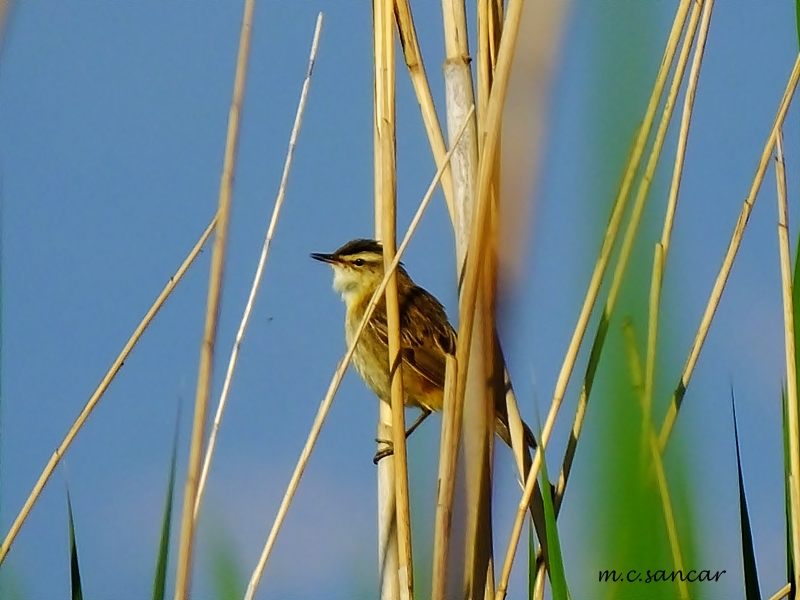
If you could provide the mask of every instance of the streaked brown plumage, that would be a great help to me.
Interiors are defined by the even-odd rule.
[[[434,296],[415,284],[403,267],[399,265],[397,273],[403,365],[404,405],[422,409],[421,417],[408,429],[407,436],[432,412],[442,410],[446,356],[456,354],[456,334],[448,320],[443,306]],[[312,258],[331,264],[334,271],[334,289],[341,294],[347,308],[345,323],[346,338],[348,345],[362,319],[370,299],[384,275],[382,246],[374,240],[357,239],[349,242],[331,254],[311,254]],[[391,397],[389,374],[388,339],[385,299],[381,298],[371,319],[353,355],[355,368],[370,388],[382,401],[389,402]],[[506,407],[502,401],[495,405],[495,431],[507,445],[511,445]],[[526,442],[532,449],[536,444],[530,429],[523,423]]]

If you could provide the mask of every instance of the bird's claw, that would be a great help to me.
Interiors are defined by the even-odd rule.
[[[373,462],[376,466],[380,460],[389,456],[393,454],[393,445],[391,441],[376,438],[376,442],[379,444],[384,444],[385,447],[377,451],[373,458]]]

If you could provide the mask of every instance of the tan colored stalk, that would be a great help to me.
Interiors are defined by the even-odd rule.
[[[405,58],[422,113],[423,119],[437,166],[439,166],[446,149],[436,114],[420,51],[408,0],[397,0],[395,5],[397,23]],[[452,184],[449,168],[442,177],[442,187],[452,222],[455,218],[452,199]],[[497,44],[493,38],[494,34],[490,31],[490,39],[493,51],[491,58],[493,69],[496,62],[496,48]],[[507,399],[514,407],[513,413],[518,417],[515,398],[513,390],[509,388]],[[521,438],[521,425],[519,429],[520,436],[513,436],[513,430],[514,421],[512,416],[512,439]],[[496,14],[492,18],[500,19],[497,15],[502,11],[502,7],[495,7]],[[495,4],[499,4],[501,0],[492,0]]]
[[[201,352],[190,450],[186,481],[176,575],[175,600],[188,600],[190,592],[190,582],[195,529],[194,510],[197,494],[205,434],[207,407],[210,390],[226,249],[234,169],[238,142],[239,126],[252,27],[255,0],[245,0],[232,101],[229,116],[223,170],[221,178],[216,232],[211,260],[205,327]]]
[[[676,154],[671,184],[667,202],[667,206],[662,233],[661,242],[666,257],[670,246],[671,236],[680,188],[687,144],[697,86],[709,29],[714,0],[706,0],[702,15],[701,22],[685,95],[682,118],[678,135]]]
[[[496,334],[497,234],[499,217],[498,196],[500,176],[500,153],[498,149],[495,156],[489,191],[485,251],[482,258],[483,266],[475,308],[475,319],[463,419],[465,500],[464,597],[489,600],[494,597],[494,571],[492,505],[495,407],[504,401],[505,391],[504,364]],[[490,63],[492,57],[496,57],[496,48],[489,47],[493,36],[499,42],[503,20],[492,20],[492,7],[480,6],[486,2],[478,2],[478,37],[477,50],[480,62],[487,63],[478,69],[478,140],[483,139],[486,115],[495,64]],[[461,212],[466,215],[474,209],[475,198],[465,198],[461,201],[470,204]],[[468,240],[460,241],[468,252]],[[487,30],[495,27],[492,37]],[[479,165],[473,164],[473,174]],[[516,450],[521,453],[521,446]]]
[[[683,0],[679,6],[670,32],[661,63],[642,124],[637,133],[633,148],[627,162],[621,186],[613,206],[612,213],[597,263],[595,267],[585,301],[556,386],[555,400],[560,404],[564,393],[594,304],[616,241],[635,173],[639,166],[658,106],[683,28],[688,17],[691,0]],[[556,492],[555,509],[559,510],[574,456],[577,442],[580,434],[601,346],[608,324],[607,318],[602,318],[596,333],[576,413]]]
[[[365,310],[364,316],[355,333],[352,341],[333,376],[327,392],[321,403],[307,439],[291,478],[257,565],[252,575],[246,591],[245,600],[252,600],[282,525],[307,464],[333,400],[364,329],[372,316],[377,303],[384,293],[389,277],[396,269],[409,242],[419,223],[442,176],[443,171],[452,155],[452,148],[446,156],[444,164],[438,169],[414,216],[391,264],[386,270],[384,277],[374,293]],[[456,144],[460,139],[463,130],[456,138]],[[386,460],[380,460],[379,465]]]
[[[475,496],[468,501],[467,507],[474,506],[475,510],[468,514],[466,531],[467,549],[465,560],[467,592],[471,597],[492,600],[495,591],[492,508],[494,443],[495,439],[495,408],[505,397],[503,361],[496,332],[497,288],[497,232],[498,212],[496,186],[490,191],[490,204],[487,231],[488,240],[476,309],[476,320],[474,338],[478,338],[479,348],[473,348],[472,357],[482,357],[477,366],[484,368],[479,373],[483,378],[483,397],[480,404],[472,407],[475,414],[467,414],[464,424],[466,489]],[[499,181],[499,161],[496,161],[496,181]]]
[[[375,115],[379,146],[375,149],[380,153],[379,195],[376,201],[382,203],[381,228],[385,266],[389,266],[394,256],[396,241],[396,187],[395,92],[396,67],[394,39],[394,0],[381,0],[375,3],[375,18],[374,29],[376,53],[375,58]],[[398,556],[398,574],[400,598],[406,600],[413,598],[413,571],[404,409],[404,397],[400,335],[400,311],[396,276],[393,271],[388,280],[385,296],[387,320],[391,399],[393,452],[395,497]]]
[[[646,440],[645,452],[649,450],[652,457],[667,530],[668,539],[672,555],[675,570],[684,572],[684,565],[667,481],[661,454],[658,449],[657,438],[652,421],[642,424],[645,430]],[[644,416],[646,384],[643,380],[641,362],[637,351],[632,327],[629,320],[623,323],[623,332],[628,352],[632,381],[637,392],[642,406]],[[682,579],[677,580],[682,600],[687,600],[689,596],[688,587]],[[657,244],[656,254],[660,255],[660,244]]]
[[[266,260],[285,196],[285,192],[299,129],[301,124],[317,50],[323,15],[319,13],[316,23],[306,75],[297,109],[278,193],[249,295],[231,353],[226,374],[203,463],[194,510],[194,519],[197,519],[200,507],[222,417],[226,403],[241,344],[261,281]]]
[[[770,600],[781,600],[789,595],[792,589],[792,583],[788,583],[780,589],[774,595],[770,597]]]
[[[612,282],[604,308],[602,322],[607,326],[611,319],[624,278],[627,267],[633,248],[638,228],[650,190],[650,186],[658,163],[681,85],[700,18],[703,0],[694,0],[688,26],[661,118],[647,163],[635,197],[631,216],[626,228],[618,260],[612,276]],[[648,376],[646,372],[645,379],[645,394],[648,394]],[[602,336],[599,328],[595,340]],[[650,416],[648,407],[646,417]]]
[[[651,341],[656,339],[657,321],[653,322],[653,315],[657,315],[664,264],[669,245],[685,156],[685,152],[694,99],[708,31],[713,0],[709,0],[705,5],[689,77],[677,146],[672,182],[667,203],[667,208],[661,242],[663,256],[660,262],[655,263],[651,288],[651,307],[648,337],[648,349],[651,345]],[[591,389],[591,381],[585,381],[574,420],[570,442],[566,451],[561,474],[556,490],[555,511],[559,513],[582,425],[588,400],[588,395]],[[649,391],[645,395],[647,406],[651,406],[654,366],[654,348],[652,354],[648,351],[648,355]],[[662,495],[668,527],[670,520],[667,510],[669,506],[669,498]],[[592,370],[591,374],[587,373],[587,380],[593,379],[594,374]],[[659,467],[663,473],[663,465],[659,463]],[[657,461],[662,462],[659,454]]]
[[[666,47],[664,59],[660,68],[643,123],[639,130],[623,179],[621,187],[614,204],[611,217],[580,315],[557,380],[552,403],[542,434],[539,446],[527,477],[523,496],[519,504],[505,558],[496,596],[497,600],[502,600],[507,592],[508,582],[524,520],[524,514],[530,502],[542,458],[542,451],[547,444],[582,342],[591,312],[596,301],[605,271],[619,231],[619,227],[635,172],[638,166],[664,84],[688,9],[691,0],[682,0]]]
[[[438,479],[437,506],[434,535],[434,568],[432,578],[432,600],[443,600],[447,590],[447,568],[450,557],[451,521],[459,446],[463,426],[486,430],[485,422],[476,423],[474,417],[481,418],[476,414],[484,405],[482,348],[478,338],[473,339],[471,335],[463,336],[459,333],[458,353],[467,348],[467,357],[457,354],[458,372],[455,401],[447,404],[455,412],[443,416]],[[472,75],[470,67],[466,16],[464,0],[442,0],[442,7],[446,58],[443,69],[445,89],[447,124],[449,138],[464,122],[466,113],[474,104]],[[468,122],[466,134],[456,149],[451,162],[454,199],[454,225],[457,269],[460,283],[463,277],[464,258],[467,254],[470,223],[475,201],[475,175],[478,162],[478,150],[474,116]],[[475,447],[471,446],[465,457],[466,489],[466,542],[463,547],[466,568],[464,575],[467,591],[475,587],[469,577],[475,573],[474,563],[476,553],[474,536],[479,492],[476,486],[479,464],[475,459]],[[468,376],[471,383],[459,389],[458,382]],[[463,418],[465,410],[470,416],[466,425]],[[470,348],[476,351],[469,361]],[[485,436],[475,431],[480,439]],[[459,311],[461,320],[464,313]]]
[[[644,426],[649,430],[652,426],[652,406],[657,345],[658,323],[663,276],[671,235],[685,156],[686,146],[695,94],[708,33],[714,0],[705,0],[701,23],[686,92],[673,172],[673,176],[668,199],[661,240],[656,247],[651,285],[646,362],[645,367],[644,416]],[[649,433],[642,432],[644,436],[649,436]]]
[[[162,291],[135,330],[93,393],[61,443],[55,451],[40,475],[33,489],[13,523],[0,548],[0,564],[4,560],[19,531],[56,467],[115,377],[139,340],[167,299],[197,257],[216,226],[217,220],[215,216],[184,261]]]
[[[791,492],[791,540],[795,562],[793,571],[795,589],[800,589],[800,573],[797,568],[797,561],[800,556],[800,494],[800,438],[798,407],[795,327],[794,318],[792,273],[788,224],[788,209],[782,135],[779,127],[776,137],[776,172],[779,222],[778,229],[783,296],[785,347],[787,378],[787,412],[789,447],[789,464]]]
[[[773,151],[777,134],[783,123],[800,76],[800,55],[798,55],[788,81],[762,154],[750,189],[741,209],[731,240],[702,318],[679,382],[672,396],[669,408],[661,429],[659,439],[659,448],[663,452],[673,427],[681,404],[719,302],[741,242],[742,237]]]
[[[465,8],[463,0],[442,0],[446,59],[443,69],[444,76],[448,137],[452,139],[454,133],[460,129],[466,114],[475,103],[471,73]],[[475,173],[479,152],[476,134],[476,123],[474,117],[466,133],[451,160],[451,169],[454,193],[454,222],[459,283],[461,285],[463,278],[464,259],[467,249],[466,243],[469,239],[475,195]]]
[[[395,17],[404,57],[420,108],[423,121],[437,167],[442,166],[447,149],[439,122],[421,54],[409,0],[395,0]],[[441,185],[446,204],[452,222],[455,218],[451,171],[448,167],[443,175]]]
[[[498,54],[498,60],[487,109],[485,136],[482,140],[476,190],[474,213],[470,221],[470,235],[469,252],[466,257],[459,307],[460,321],[458,335],[459,342],[456,357],[458,365],[468,365],[471,345],[463,341],[472,339],[478,293],[486,243],[492,173],[497,155],[502,113],[519,27],[522,5],[521,0],[510,0],[508,7]],[[464,398],[467,385],[467,373],[459,366],[456,390],[456,399],[453,419],[456,430],[461,426],[462,408],[460,400]],[[449,478],[440,482],[440,490],[444,490],[445,501],[452,502],[454,482]],[[454,474],[455,456],[451,456],[451,463],[444,466],[450,476]],[[453,451],[457,453],[458,445],[457,434]],[[445,464],[445,457],[441,457],[440,465]],[[456,177],[454,168],[454,186]]]
[[[446,149],[433,102],[420,51],[408,0],[397,0],[395,4],[398,29],[406,62],[422,113],[423,119],[436,163],[440,165]],[[510,387],[506,396],[509,407],[510,421],[513,440],[522,440],[522,430],[519,424],[519,416],[513,391]],[[448,168],[442,179],[442,187],[451,219],[455,223],[451,174]],[[496,61],[496,43],[493,37],[494,33],[490,31],[490,39],[493,51],[491,58],[493,68]],[[522,460],[520,452],[514,450],[522,473]],[[500,19],[499,13],[503,8],[496,8],[493,18]]]
[[[379,572],[382,600],[397,600],[401,597],[399,543],[397,523],[396,478],[395,462],[392,457],[379,462],[377,469],[378,523],[378,546]],[[381,241],[383,236],[383,214],[386,208],[383,198],[384,186],[383,170],[385,163],[381,132],[383,125],[381,121],[384,108],[382,100],[378,97],[379,83],[385,76],[384,70],[385,62],[383,57],[386,50],[384,42],[383,23],[385,19],[385,0],[373,0],[374,110],[374,192],[375,238]],[[392,407],[390,403],[379,402],[379,417],[377,427],[377,440],[393,439],[394,432]],[[391,171],[387,177],[396,177],[393,153]],[[392,104],[391,111],[394,116],[395,110]],[[394,67],[391,73],[394,79]],[[393,93],[389,100],[394,100]]]
[[[434,568],[432,584],[432,599],[443,600],[448,586],[447,564],[459,558],[450,555],[451,522],[459,448],[462,435],[469,441],[465,446],[464,459],[465,487],[464,522],[465,542],[459,549],[464,561],[463,582],[465,596],[477,599],[478,589],[484,584],[491,552],[491,540],[476,539],[478,519],[488,523],[490,519],[485,503],[479,515],[483,461],[480,456],[484,452],[487,426],[485,413],[486,397],[484,382],[484,350],[480,335],[462,335],[459,330],[457,353],[458,370],[455,388],[455,401],[447,404],[454,412],[443,419],[443,429],[440,453],[436,515],[434,537]],[[448,131],[450,135],[464,122],[466,111],[475,104],[464,0],[442,0],[442,7],[446,58],[443,68]],[[475,118],[468,124],[468,131],[451,161],[454,193],[454,227],[459,291],[463,292],[464,261],[469,252],[469,237],[476,200],[475,188],[478,159],[478,147]],[[460,305],[459,320],[464,318],[464,306]],[[478,308],[473,301],[467,310],[474,311]],[[459,577],[451,575],[449,580],[458,581]],[[459,388],[462,380],[468,383]]]
[[[400,596],[398,544],[396,521],[396,493],[394,460],[390,458],[379,461],[377,468],[378,532],[378,559],[381,596],[381,600],[398,600]],[[384,207],[382,197],[383,181],[382,177],[383,157],[379,132],[379,112],[378,99],[374,96],[374,122],[373,126],[374,146],[374,194],[375,238],[381,240]],[[377,84],[380,59],[383,49],[381,37],[378,32],[382,18],[380,14],[383,10],[383,0],[373,0],[373,33],[374,77]],[[379,402],[379,414],[376,439],[381,440],[392,439],[393,432],[391,404]]]

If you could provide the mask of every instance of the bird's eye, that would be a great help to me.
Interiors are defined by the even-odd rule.
[[[365,264],[365,260],[361,258],[357,258],[359,259],[355,259],[353,262],[354,265],[359,267],[364,265]]]

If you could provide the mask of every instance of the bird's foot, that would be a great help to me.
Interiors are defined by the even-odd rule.
[[[390,440],[386,440],[378,438],[376,438],[376,442],[385,446],[377,451],[373,458],[373,462],[376,466],[380,460],[393,454],[393,444]]]

